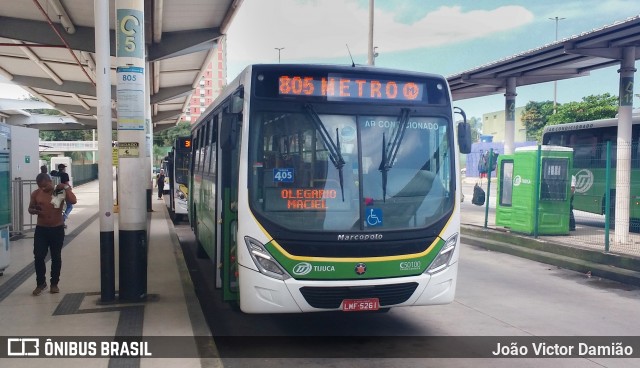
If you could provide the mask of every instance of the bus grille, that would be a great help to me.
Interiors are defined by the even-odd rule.
[[[381,306],[399,304],[404,302],[409,299],[419,284],[412,281],[412,283],[407,283],[387,285],[381,285],[361,287],[303,287],[299,290],[307,302],[314,308],[323,308],[330,309],[339,308],[344,299],[378,298]]]

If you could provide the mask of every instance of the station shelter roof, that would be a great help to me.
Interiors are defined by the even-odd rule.
[[[95,51],[94,0],[38,0],[17,2],[1,0],[0,8],[0,76],[23,88],[36,97],[65,114],[57,121],[39,122],[24,113],[25,104],[4,100],[0,102],[0,110],[9,124],[28,126],[35,123],[40,130],[94,129],[97,124],[97,103],[95,81]],[[217,43],[225,33],[242,2],[241,0],[144,0],[145,25],[144,29],[150,80],[150,99],[152,107],[152,122],[156,132],[174,126],[188,105],[190,97],[205,70]],[[115,0],[109,0],[109,8],[112,100],[116,99],[115,16]],[[114,102],[113,126],[116,127]]]

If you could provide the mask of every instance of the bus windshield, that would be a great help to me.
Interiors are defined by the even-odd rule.
[[[175,169],[175,183],[187,184],[189,179],[189,172],[188,172],[191,153],[183,150],[176,153],[174,165]]]
[[[427,227],[443,217],[453,208],[452,159],[450,155],[450,122],[441,117],[418,116],[412,113],[410,117],[398,107],[394,114],[376,116],[314,113],[296,112],[258,112],[251,115],[250,188],[251,207],[258,216],[293,231],[380,231]],[[394,140],[400,130],[404,135]],[[400,125],[399,116],[406,120]]]

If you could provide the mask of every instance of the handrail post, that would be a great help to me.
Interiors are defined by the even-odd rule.
[[[611,161],[610,163],[611,155],[611,141],[607,141],[606,150],[606,158],[605,181],[605,212],[604,210],[605,218],[605,252],[609,252],[610,240],[609,236],[610,232],[610,217],[611,197],[610,199],[611,184],[610,179],[611,181]]]
[[[534,234],[534,238],[538,239],[539,213],[539,208],[541,177],[541,145],[538,145],[536,163],[535,174],[536,180],[534,190]]]
[[[486,197],[485,210],[485,214],[484,228],[485,230],[488,226],[488,222],[489,204],[490,194],[492,166],[493,165],[492,160],[493,162],[493,148],[490,148],[489,155],[487,172],[487,176],[488,180]]]

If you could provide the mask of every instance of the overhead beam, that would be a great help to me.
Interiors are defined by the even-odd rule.
[[[82,107],[78,105],[60,104],[56,104],[56,108],[60,110],[65,111],[71,114],[95,115],[97,115],[97,109],[96,107],[92,107],[90,106],[89,110],[87,110]],[[116,110],[112,108],[112,116],[116,116]]]
[[[11,99],[0,98],[0,111],[5,110],[28,109],[48,109],[52,107],[48,104],[40,101],[25,100]]]
[[[44,78],[26,76],[14,75],[12,82],[19,85],[34,88],[44,89],[61,92],[72,93],[95,97],[96,95],[96,90],[92,83],[71,81],[63,81],[63,85],[58,85],[50,79]],[[115,86],[112,86],[112,95],[115,96]]]
[[[151,104],[155,104],[160,103],[180,97],[188,95],[193,91],[193,87],[190,84],[188,85],[179,86],[163,88],[159,89],[158,93],[151,96]]]
[[[159,122],[165,120],[176,118],[180,116],[183,113],[182,110],[170,110],[168,111],[163,111],[152,117],[152,121],[154,124]]]
[[[621,44],[616,47],[611,46],[607,47],[594,47],[590,48],[578,47],[574,44],[570,44],[565,46],[565,52],[575,54],[587,56],[598,57],[615,60],[622,60],[622,51],[625,47]],[[635,54],[635,59],[640,59],[640,50],[636,47]]]
[[[571,65],[583,57],[576,55],[568,54],[552,59],[547,59],[543,61],[539,61],[531,64],[513,68],[500,73],[496,73],[496,75],[501,76],[506,76],[517,75],[517,73],[528,73],[532,71],[543,70],[547,70]]]
[[[469,71],[462,74],[491,73],[507,72],[511,69],[536,63],[543,62],[550,59],[554,59],[564,54],[564,49],[560,46],[552,46],[554,47],[543,51],[542,50],[536,51],[536,55],[526,56],[518,55],[507,59],[499,61],[494,64],[487,65],[487,66],[478,68],[477,70]]]
[[[0,37],[11,39],[48,45],[59,45],[64,46],[60,40],[47,22],[7,17],[0,16],[0,24],[3,24],[0,28]],[[72,49],[79,51],[95,52],[95,45],[94,28],[77,26],[74,34],[65,34],[65,39]],[[111,56],[115,55],[115,34],[112,30],[110,33],[110,44]],[[61,32],[66,32],[60,24],[53,24]]]
[[[623,29],[616,29],[616,27],[604,28],[602,32],[596,35],[588,36],[581,40],[576,41],[575,44],[577,48],[591,47],[598,46],[605,46],[609,44],[612,40],[611,34],[615,34],[615,38],[619,40],[628,37],[634,37],[637,33],[637,25],[635,24],[621,26]]]
[[[162,33],[162,42],[150,45],[149,61],[155,61],[208,50],[214,46],[217,39],[222,36],[219,28],[211,28],[188,31],[168,32]],[[57,45],[64,46],[60,40],[47,22],[0,16],[0,38],[5,38],[47,45]],[[77,26],[75,34],[65,34],[65,39],[72,49],[78,51],[95,52],[95,29],[91,27],[85,27]],[[115,57],[115,32],[110,31],[110,55]],[[53,24],[59,31],[65,32],[64,28],[58,24]]]
[[[148,58],[150,62],[204,51],[208,51],[215,46],[215,42],[221,35],[219,28],[213,28],[209,29],[203,29],[190,31],[166,32],[162,34],[162,43],[151,45]]]

